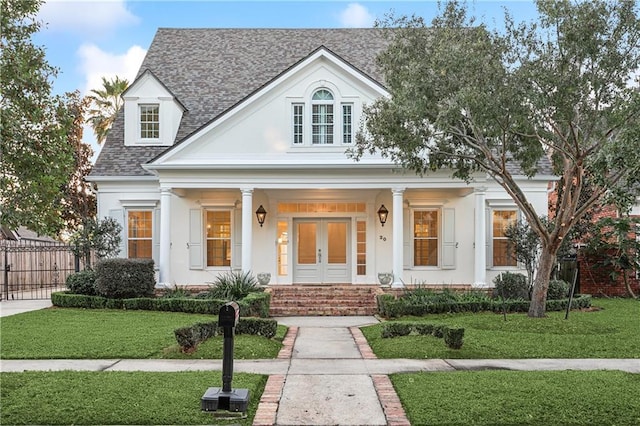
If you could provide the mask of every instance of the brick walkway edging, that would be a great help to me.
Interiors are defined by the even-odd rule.
[[[387,426],[411,426],[409,422],[391,381],[387,375],[371,375],[372,380],[387,421]],[[270,375],[267,381],[254,418],[253,426],[270,426],[275,424],[280,400],[287,375]],[[351,334],[361,354],[364,359],[377,359],[376,355],[372,351],[360,329],[356,327],[349,327]],[[298,327],[290,327],[283,341],[283,346],[278,355],[278,359],[287,359],[291,358],[294,343],[298,333]]]
[[[257,408],[253,423],[253,426],[270,426],[276,424],[276,418],[280,400],[286,379],[286,375],[269,375],[265,388]],[[277,359],[291,359],[293,347],[298,333],[298,327],[292,326],[288,330],[283,342],[283,346],[278,354]]]
[[[372,375],[371,377],[377,394],[385,415],[388,426],[409,426],[411,425],[402,406],[399,398],[388,376],[386,375]],[[350,331],[363,358],[366,359],[377,359],[377,356],[374,354],[362,332],[359,327],[350,327]]]

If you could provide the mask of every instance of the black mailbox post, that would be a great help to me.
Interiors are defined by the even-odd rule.
[[[229,302],[221,307],[219,314],[218,326],[222,328],[224,333],[223,350],[222,380],[223,384],[222,388],[214,387],[209,387],[201,399],[201,410],[207,412],[214,412],[220,410],[225,410],[228,412],[245,414],[249,400],[249,393],[248,389],[232,389],[234,339],[235,327],[237,326],[239,318],[239,306],[234,302]]]

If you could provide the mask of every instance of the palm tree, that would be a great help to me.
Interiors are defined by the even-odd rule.
[[[107,133],[116,117],[118,110],[122,107],[123,103],[121,95],[127,88],[129,84],[128,80],[119,78],[117,75],[114,79],[108,81],[106,77],[102,77],[102,82],[103,88],[98,90],[90,90],[94,94],[88,96],[91,102],[91,106],[88,119],[89,123],[93,129],[97,139],[98,144],[102,144],[106,138]]]

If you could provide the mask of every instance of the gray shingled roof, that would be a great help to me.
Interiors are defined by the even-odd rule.
[[[148,69],[169,89],[188,110],[183,116],[177,136],[180,140],[201,127],[306,57],[322,45],[376,81],[383,82],[382,76],[375,67],[375,56],[388,44],[380,29],[178,29],[162,28],[157,31],[141,67],[138,77]],[[151,175],[140,166],[167,149],[166,147],[124,147],[124,115],[122,110],[116,119],[90,176],[146,176]]]

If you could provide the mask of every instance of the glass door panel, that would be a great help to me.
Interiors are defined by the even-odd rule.
[[[298,263],[303,265],[316,264],[317,242],[317,222],[303,222],[298,224],[298,230],[297,235],[298,241],[297,259]]]
[[[327,239],[328,261],[329,264],[347,264],[347,223],[343,221],[341,222],[327,222]]]

